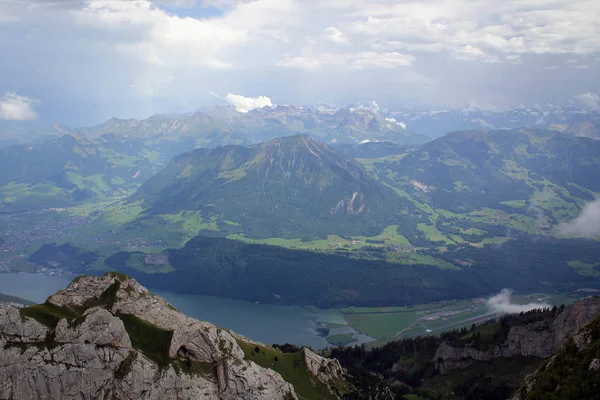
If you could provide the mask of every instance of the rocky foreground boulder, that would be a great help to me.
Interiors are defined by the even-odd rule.
[[[109,273],[102,277],[79,277],[65,289],[52,296],[43,304],[19,309],[7,304],[0,304],[0,399],[162,399],[189,399],[250,400],[337,399],[350,388],[344,379],[345,373],[337,361],[324,358],[307,349],[294,353],[283,353],[269,346],[254,342],[207,322],[198,321],[179,312],[163,298],[153,295],[133,279],[116,273]]]

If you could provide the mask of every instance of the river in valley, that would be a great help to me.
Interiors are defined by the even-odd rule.
[[[319,349],[329,346],[324,337],[320,336],[316,330],[320,323],[346,324],[344,317],[337,309],[321,309],[293,306],[251,303],[247,301],[196,295],[191,295],[152,290],[152,292],[163,297],[182,312],[194,318],[211,322],[221,327],[230,329],[251,339],[268,344],[279,343],[289,343],[308,346]],[[40,303],[50,295],[67,286],[73,277],[59,277],[36,274],[16,273],[0,273],[0,292]],[[367,336],[359,334],[347,325],[331,331],[334,333],[354,332],[357,340],[362,343],[371,339]]]

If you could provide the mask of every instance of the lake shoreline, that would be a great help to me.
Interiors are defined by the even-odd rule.
[[[332,346],[317,329],[324,324],[346,325],[344,318],[338,309],[319,309],[315,307],[252,303],[244,300],[207,296],[184,294],[148,288],[154,294],[163,297],[180,311],[193,318],[206,321],[241,334],[251,339],[267,344],[281,344],[288,343],[320,349]],[[55,276],[44,274],[34,274],[22,272],[0,273],[0,292],[8,295],[15,296],[38,303],[43,303],[47,297],[68,286],[75,276]],[[349,328],[360,338],[359,343],[373,340]]]

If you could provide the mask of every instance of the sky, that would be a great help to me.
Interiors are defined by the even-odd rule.
[[[244,108],[274,104],[310,104],[325,103],[337,106],[375,101],[383,108],[453,108],[468,104],[484,108],[502,109],[523,104],[574,105],[598,109],[600,97],[600,0],[521,0],[517,1],[451,0],[439,1],[337,0],[0,0],[0,120],[26,123],[59,122],[76,126],[97,124],[111,117],[143,118],[155,113],[188,112],[209,104],[232,104]]]

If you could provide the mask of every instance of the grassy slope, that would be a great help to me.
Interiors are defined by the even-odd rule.
[[[246,359],[254,362],[263,367],[272,369],[281,374],[284,379],[293,385],[300,399],[309,400],[324,400],[332,398],[326,386],[318,380],[307,373],[306,367],[301,352],[291,353],[285,353],[267,346],[257,345],[239,340],[238,343],[244,352]]]

